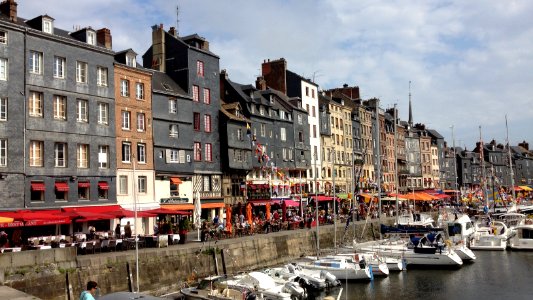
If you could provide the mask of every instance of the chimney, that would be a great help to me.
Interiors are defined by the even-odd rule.
[[[256,80],[256,88],[259,90],[266,90],[267,85],[266,81],[263,76],[258,76]]]
[[[267,85],[273,89],[277,90],[281,92],[287,96],[287,82],[286,78],[287,64],[286,60],[283,57],[278,60],[272,60],[268,59],[267,62],[262,64],[262,76],[266,82]]]
[[[18,4],[14,1],[16,0],[6,0],[1,3],[0,4],[0,13],[4,15],[9,17],[9,19],[13,22],[17,22],[17,6]]]
[[[151,68],[162,72],[166,72],[166,65],[165,42],[165,34],[163,24],[158,25],[160,26],[156,25],[152,26],[152,57]]]
[[[176,37],[177,37],[177,32],[175,27],[170,27],[169,31],[168,32],[171,36]]]
[[[524,139],[524,141],[518,144],[518,146],[519,146],[527,150],[528,152],[529,150],[529,145]]]
[[[107,28],[103,28],[98,30],[97,31],[97,42],[98,44],[103,46],[107,49],[111,50],[112,48],[112,37],[109,29]]]

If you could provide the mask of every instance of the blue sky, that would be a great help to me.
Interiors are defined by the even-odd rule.
[[[359,86],[364,99],[378,97],[385,108],[397,103],[400,110],[400,117],[406,121],[408,114],[409,80],[411,84],[414,121],[436,129],[451,143],[451,124],[455,130],[456,145],[472,149],[479,138],[481,125],[483,141],[495,140],[504,144],[506,138],[505,115],[508,115],[510,142],[516,144],[523,140],[533,143],[533,7],[533,1],[497,1],[471,0],[467,1],[383,0],[288,0],[182,0],[178,1],[158,0],[47,0],[37,1],[19,0],[19,17],[30,18],[46,13],[56,19],[56,26],[70,31],[75,26],[112,29],[114,51],[132,48],[142,56],[151,43],[151,25],[162,23],[166,29],[176,25],[176,6],[179,2],[179,31],[181,35],[196,33],[208,39],[212,51],[220,56],[220,67],[227,70],[232,81],[243,83],[254,83],[264,59],[285,58],[291,71],[315,80],[324,89],[341,86],[345,83]]]

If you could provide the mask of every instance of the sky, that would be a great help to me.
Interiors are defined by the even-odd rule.
[[[454,136],[456,145],[472,150],[480,138],[485,142],[495,139],[499,143],[507,143],[506,116],[508,123],[509,141],[513,145],[525,140],[533,145],[533,1],[464,0],[285,0],[39,0],[18,0],[18,16],[28,19],[45,14],[55,18],[55,26],[69,31],[76,27],[107,28],[111,29],[114,51],[131,48],[141,56],[151,44],[151,25],[162,24],[167,31],[171,26],[177,27],[181,36],[197,33],[209,41],[211,51],[220,56],[220,69],[226,69],[232,81],[244,84],[254,84],[264,60],[286,58],[289,70],[315,81],[322,90],[344,85],[359,86],[362,99],[379,98],[382,107],[387,108],[397,104],[400,118],[407,121],[410,90],[414,122],[436,130],[452,145]]]

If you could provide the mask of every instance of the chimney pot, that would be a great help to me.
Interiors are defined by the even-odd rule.
[[[0,13],[5,15],[9,17],[9,19],[13,22],[17,22],[17,6],[18,4],[14,1],[16,0],[6,0],[1,3],[0,4]]]

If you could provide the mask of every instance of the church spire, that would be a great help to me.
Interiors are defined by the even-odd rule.
[[[411,129],[413,126],[412,108],[411,97],[411,81],[409,81],[409,113],[408,124]]]

